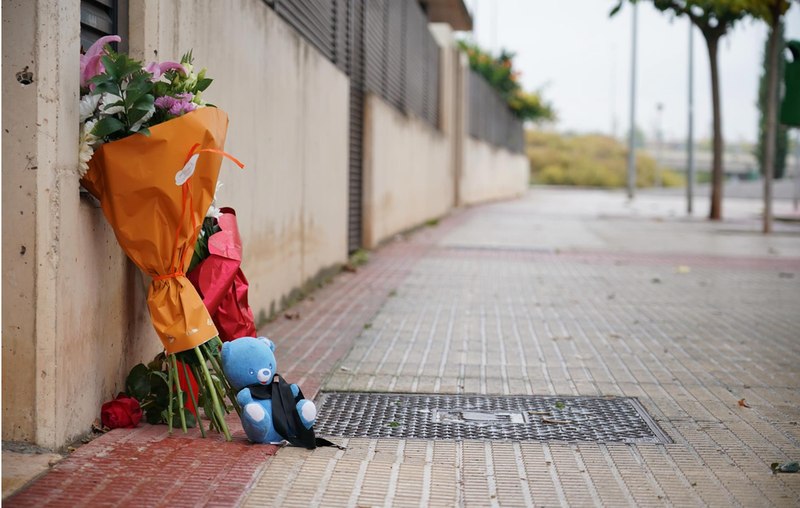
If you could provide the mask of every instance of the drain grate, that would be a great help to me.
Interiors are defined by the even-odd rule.
[[[362,393],[323,393],[320,398],[320,409],[315,425],[316,435],[337,437],[448,440],[502,440],[525,441],[605,442],[666,444],[672,442],[647,413],[636,398],[614,397],[500,396]]]

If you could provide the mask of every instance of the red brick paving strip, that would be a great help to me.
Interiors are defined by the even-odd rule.
[[[234,440],[228,444],[217,434],[202,440],[198,429],[190,429],[188,436],[176,431],[169,437],[166,426],[141,425],[135,429],[117,429],[81,447],[49,472],[3,503],[6,507],[145,506],[193,506],[226,507],[238,505],[262,471],[268,459],[279,448],[272,445],[254,445],[248,441],[235,414],[226,418]],[[370,255],[371,261],[355,273],[346,273],[292,308],[301,317],[294,321],[282,317],[259,330],[275,342],[279,371],[291,382],[298,382],[309,399],[315,397],[326,375],[344,355],[388,296],[403,280],[417,261],[434,247],[436,241],[470,216],[472,211],[453,215],[435,228],[428,228],[389,245]]]

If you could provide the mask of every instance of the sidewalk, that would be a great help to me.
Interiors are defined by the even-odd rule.
[[[11,506],[236,506],[800,506],[800,474],[770,475],[770,463],[800,460],[800,311],[800,228],[784,224],[770,238],[758,234],[757,202],[726,200],[726,223],[680,219],[682,202],[675,196],[643,195],[630,207],[618,192],[535,189],[522,200],[469,209],[379,250],[356,274],[345,274],[293,308],[300,319],[280,318],[261,331],[275,341],[280,372],[302,386],[307,396],[322,391],[460,394],[635,396],[674,443],[665,445],[594,443],[364,439],[342,439],[348,450],[281,448],[249,445],[237,424],[233,443],[167,434],[163,426],[114,431],[84,446],[7,503]]]

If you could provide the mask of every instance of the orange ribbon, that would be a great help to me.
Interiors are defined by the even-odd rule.
[[[189,250],[188,248],[183,251],[178,267],[174,265],[177,252],[180,233],[186,212],[186,206],[188,201],[192,222],[192,235],[191,242],[187,245],[194,246],[198,232],[196,217],[194,212],[192,188],[191,183],[192,175],[182,184],[182,210],[180,222],[176,230],[174,247],[170,264],[170,272],[166,275],[156,276],[153,280],[162,280],[184,276],[184,272],[181,271],[184,265],[186,255]],[[241,168],[245,167],[242,163],[232,156],[220,150],[214,149],[203,149],[197,150],[201,143],[195,143],[190,150],[184,163],[184,167],[195,154],[204,152],[217,153],[231,160]]]

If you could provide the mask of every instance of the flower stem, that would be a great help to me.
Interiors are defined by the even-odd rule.
[[[215,371],[222,382],[224,388],[230,401],[237,413],[241,419],[241,409],[231,386],[219,362],[214,356],[213,354],[209,354],[210,359]]]
[[[173,373],[172,369],[169,363],[171,355],[167,356],[168,376],[168,386],[169,396],[168,415],[167,415],[169,434],[172,435],[173,413]]]
[[[176,388],[181,425],[184,434],[188,434],[186,423],[183,400],[183,391],[180,385],[179,374],[177,363],[177,359],[175,355],[172,355],[172,367],[174,371],[175,384]]]
[[[229,431],[225,422],[224,417],[210,373],[207,366],[206,361],[199,347],[195,347],[194,349],[200,362],[201,369],[202,369],[208,385],[210,387],[209,391],[212,398],[212,403],[221,428],[226,437],[226,441],[231,441],[231,437]]]
[[[201,375],[198,367],[193,365],[189,365],[195,378],[198,383],[199,394],[198,395],[198,401],[201,394],[208,392],[205,386],[205,381],[204,376]],[[205,416],[209,419],[209,432],[215,430],[214,421],[214,416],[213,411],[209,414],[205,412],[205,406],[204,411]]]
[[[202,423],[200,419],[199,414],[200,414],[198,405],[191,382],[189,378],[189,374],[186,365],[186,363],[182,363],[184,374],[187,384],[191,400],[195,409],[195,420],[200,429],[202,437],[206,439],[206,434]]]

